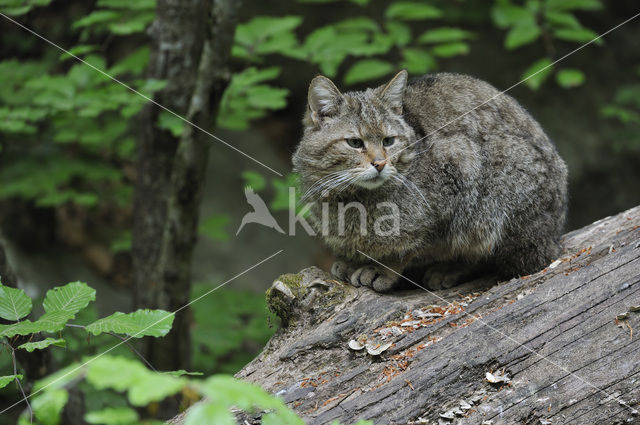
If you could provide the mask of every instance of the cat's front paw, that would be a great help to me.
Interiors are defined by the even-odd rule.
[[[351,266],[346,262],[341,260],[338,260],[333,263],[331,270],[331,274],[339,280],[349,282],[351,274],[354,272],[355,268]]]
[[[429,267],[425,272],[423,279],[423,286],[433,291],[445,289],[448,289],[463,282],[465,277],[468,273],[468,271],[460,268],[460,266],[445,264],[436,264]]]
[[[369,265],[358,268],[351,276],[350,279],[351,284],[355,286],[364,286],[369,287],[378,292],[385,292],[390,290],[399,280],[398,276],[390,271],[374,265]]]

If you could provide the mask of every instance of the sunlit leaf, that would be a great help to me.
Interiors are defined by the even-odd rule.
[[[36,395],[32,400],[31,405],[35,416],[42,425],[56,425],[60,423],[60,415],[69,398],[67,390],[63,389],[48,389]]]
[[[148,370],[137,361],[121,357],[102,356],[87,364],[87,373],[86,378],[89,383],[99,390],[111,388],[117,391],[127,391],[129,401],[135,406],[144,406],[151,402],[161,400],[180,391],[186,383],[184,379]]]
[[[167,130],[175,137],[178,138],[182,135],[184,127],[186,123],[182,119],[175,115],[168,112],[169,111],[161,110],[158,116],[158,127],[162,129]]]
[[[245,185],[250,187],[256,191],[261,191],[266,185],[266,181],[265,177],[261,174],[254,171],[249,170],[242,172],[241,176],[244,179]]]
[[[389,5],[385,12],[385,16],[390,19],[413,20],[417,20],[432,19],[441,17],[444,13],[439,9],[426,3],[406,1],[395,1]]]
[[[0,388],[4,388],[5,387],[10,383],[17,379],[21,380],[23,377],[23,375],[17,374],[16,375],[0,376]]]
[[[467,54],[470,50],[468,44],[461,42],[453,42],[451,43],[447,43],[435,46],[432,51],[435,56],[444,57],[450,57]]]
[[[8,287],[0,284],[0,318],[12,321],[17,321],[28,315],[31,311],[32,307],[32,299],[21,289]]]
[[[401,68],[405,69],[410,73],[425,73],[435,69],[437,64],[435,60],[431,54],[425,50],[412,48],[406,48],[401,51],[404,59],[401,64]]]
[[[182,369],[180,370],[172,371],[160,372],[161,374],[165,374],[169,375],[173,377],[190,376],[200,376],[205,375],[201,372],[199,372],[187,371]]]
[[[43,306],[46,312],[49,313],[61,311],[74,314],[86,307],[90,302],[95,300],[95,290],[84,283],[78,281],[67,284],[61,287],[56,287],[48,291],[43,302]]]
[[[60,57],[60,61],[65,61],[73,58],[73,56],[81,56],[87,53],[93,52],[99,48],[99,46],[93,45],[78,45],[68,49],[68,53],[62,53]]]
[[[575,69],[564,69],[557,72],[556,76],[556,80],[559,85],[564,88],[570,88],[578,86],[584,83],[585,79],[585,75],[582,71]]]
[[[559,27],[580,28],[581,24],[573,14],[569,13],[550,10],[547,9],[545,13],[546,19],[553,25]]]
[[[98,335],[105,332],[112,332],[120,334],[125,334],[135,338],[140,338],[146,336],[151,336],[158,337],[165,336],[171,329],[174,318],[174,314],[161,310],[156,310],[142,309],[132,313],[127,313],[117,312],[109,316],[92,323],[86,326],[86,331],[94,335]]]
[[[0,325],[0,337],[11,337],[17,335],[27,335],[40,332],[45,332],[54,333],[62,330],[67,322],[75,317],[74,314],[63,311],[53,311],[55,312],[46,313],[40,317],[37,321],[33,322],[26,320],[13,324],[7,325]]]
[[[216,375],[206,380],[200,387],[201,392],[215,402],[225,406],[235,406],[244,410],[249,410],[255,407],[265,410],[271,410],[280,417],[285,420],[288,425],[302,425],[305,423],[287,407],[281,400],[270,395],[258,386],[238,380],[230,376],[220,375]]]
[[[394,65],[388,62],[376,59],[367,59],[356,62],[346,73],[344,79],[345,84],[349,85],[366,81],[374,80],[389,74],[394,70]]]
[[[91,424],[116,425],[128,425],[134,423],[139,419],[139,415],[135,410],[128,407],[118,407],[114,408],[107,408],[97,411],[87,412],[84,417],[85,421]]]
[[[596,33],[586,28],[563,28],[554,30],[554,36],[559,39],[567,41],[580,42],[588,42],[594,40],[599,35]],[[593,42],[597,44],[603,44],[602,39],[598,39]]]
[[[285,176],[285,178],[275,178],[271,180],[275,193],[274,197],[270,204],[270,208],[275,211],[282,211],[289,209],[290,188],[294,188],[297,197],[299,195],[298,191],[299,185],[299,178],[297,174],[292,173]],[[301,207],[299,204],[297,207]]]
[[[25,343],[18,346],[17,349],[24,349],[29,352],[33,352],[35,350],[39,350],[44,349],[52,345],[58,347],[65,347],[67,342],[63,339],[46,338],[46,339],[40,341]]]
[[[507,34],[504,45],[507,49],[512,50],[535,41],[541,35],[541,29],[534,23],[527,22],[523,24],[518,24],[511,28]]]
[[[387,32],[393,43],[399,46],[404,46],[411,41],[411,30],[409,26],[405,23],[392,21],[388,21],[385,25]]]
[[[570,10],[598,10],[602,8],[602,3],[598,0],[546,0],[546,7],[551,10],[561,11]]]
[[[551,73],[553,69],[552,63],[551,59],[547,58],[543,58],[533,63],[523,74],[522,78],[525,84],[532,89],[537,90],[544,82],[548,78]]]
[[[473,33],[459,28],[449,27],[442,27],[426,31],[418,37],[417,42],[420,43],[438,43],[451,42],[469,39],[473,37]]]
[[[507,2],[496,2],[491,12],[494,23],[500,28],[506,28],[510,26],[527,22],[535,22],[535,18],[531,11],[519,6],[517,6]]]
[[[29,12],[32,8],[37,7],[47,6],[53,0],[0,0],[0,11],[8,15],[17,16],[25,14]]]
[[[190,409],[185,418],[184,425],[216,424],[217,425],[235,425],[236,423],[235,418],[228,408],[221,404],[209,402],[205,402],[197,405]]]

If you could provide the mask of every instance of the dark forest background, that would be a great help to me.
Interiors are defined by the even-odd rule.
[[[292,182],[290,157],[300,137],[308,83],[318,73],[329,76],[345,91],[381,84],[403,67],[413,76],[441,71],[471,74],[504,90],[639,12],[635,0],[355,1],[245,1],[240,5],[218,0],[219,9],[188,8],[154,0],[0,0],[0,11],[91,64],[201,126],[282,174],[278,175],[243,156],[9,21],[0,16],[0,240],[20,287],[36,300],[52,287],[80,279],[97,289],[97,301],[78,320],[144,307],[174,310],[282,248],[285,252],[200,301],[179,316],[166,343],[142,343],[145,356],[160,369],[190,369],[209,374],[236,372],[259,352],[278,325],[265,306],[264,292],[276,276],[312,265],[328,268],[332,258],[319,241],[303,234],[284,236],[264,227],[249,225],[235,236],[242,217],[249,210],[242,189],[249,184],[269,202],[281,226],[287,229],[288,188]],[[640,21],[632,21],[509,91],[541,123],[555,143],[570,169],[569,231],[640,203]],[[111,341],[106,335],[90,339],[80,334],[67,338],[67,349],[53,349],[43,376],[72,361],[103,350]],[[6,387],[0,394],[3,406],[18,399],[18,388]],[[202,109],[192,110],[198,92],[208,100]],[[10,356],[0,353],[0,368],[11,368]]]

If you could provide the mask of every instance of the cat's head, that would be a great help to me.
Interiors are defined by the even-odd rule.
[[[341,93],[332,81],[323,76],[314,77],[309,88],[307,110],[303,121],[304,135],[293,157],[294,168],[300,175],[305,186],[316,185],[319,191],[329,192],[355,186],[373,190],[394,179],[394,175],[407,169],[413,154],[410,149],[404,150],[415,138],[415,134],[403,117],[403,98],[407,83],[407,73],[403,70],[386,84],[379,87],[359,92]]]

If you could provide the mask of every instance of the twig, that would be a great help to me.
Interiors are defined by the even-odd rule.
[[[155,372],[158,372],[155,368],[136,348],[131,344],[129,342],[130,337],[126,338],[114,333],[106,331],[105,333],[122,341],[128,346],[130,350],[136,354],[149,368]],[[67,323],[66,326],[76,328],[80,328],[85,329],[85,326],[81,325]]]
[[[27,397],[26,393],[23,388],[20,381],[17,376],[14,379],[16,382],[18,387],[22,393],[23,399],[26,403],[28,410],[30,414],[30,423],[33,423],[33,411]],[[11,354],[13,367],[13,375],[17,375],[17,363],[15,354],[15,350],[13,346],[5,341],[0,341],[5,345],[11,350]]]

